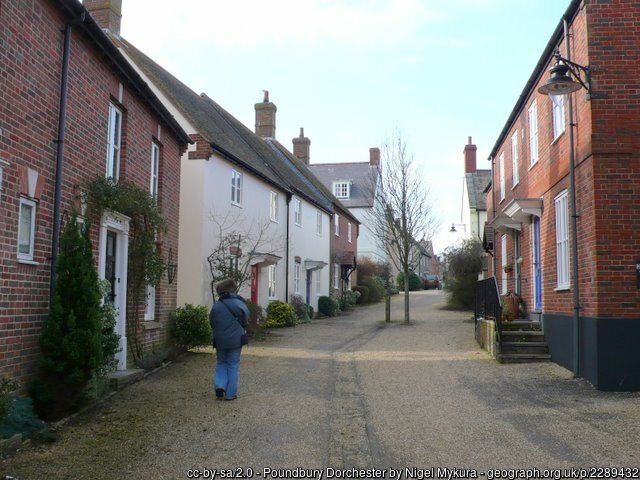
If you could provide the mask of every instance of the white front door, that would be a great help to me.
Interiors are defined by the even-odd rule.
[[[127,265],[128,247],[129,217],[114,212],[106,212],[102,219],[100,233],[99,265],[100,277],[107,280],[111,286],[104,301],[111,302],[118,312],[115,333],[120,336],[119,345],[120,349],[116,356],[118,361],[117,370],[125,370],[127,366],[126,306]]]

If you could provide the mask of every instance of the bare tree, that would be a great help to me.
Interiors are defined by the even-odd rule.
[[[372,176],[371,189],[374,201],[369,221],[381,248],[385,251],[387,258],[399,271],[403,272],[404,282],[404,323],[410,323],[409,290],[409,276],[416,268],[420,260],[420,244],[418,239],[430,239],[440,226],[440,220],[432,204],[428,187],[423,183],[424,176],[415,161],[412,153],[408,151],[406,142],[400,131],[396,129],[383,143],[381,150],[381,164]]]
[[[263,223],[248,220],[241,216],[230,215],[230,211],[223,215],[213,211],[209,217],[214,226],[214,235],[218,239],[218,243],[207,258],[211,275],[211,284],[212,294],[215,302],[215,284],[226,278],[232,278],[236,283],[239,291],[242,287],[250,283],[251,277],[251,263],[256,256],[265,255],[276,255],[283,250],[284,238],[278,243],[278,237],[273,230],[271,222],[267,221]]]

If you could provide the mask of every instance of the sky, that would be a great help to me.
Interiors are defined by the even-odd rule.
[[[421,173],[442,227],[432,235],[436,254],[459,241],[459,237],[449,232],[452,223],[460,223],[464,166],[463,149],[470,135],[477,146],[478,168],[490,169],[488,156],[535,65],[569,4],[569,0],[268,0],[123,0],[121,35],[198,93],[204,92],[253,131],[255,122],[254,104],[262,101],[264,89],[277,107],[276,138],[291,149],[291,139],[298,136],[302,126],[311,143],[311,163],[368,161],[370,147],[378,147],[396,130],[402,134]]]

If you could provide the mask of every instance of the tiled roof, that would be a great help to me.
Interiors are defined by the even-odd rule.
[[[377,169],[371,166],[369,162],[357,162],[353,163],[340,163],[312,164],[308,167],[314,175],[322,182],[327,189],[331,190],[334,181],[347,181],[351,182],[350,193],[350,199],[341,199],[342,204],[348,208],[359,207],[369,207],[373,206],[372,182],[377,178]]]
[[[264,139],[257,135],[205,94],[198,95],[174,76],[128,42],[120,37],[112,35],[112,39],[167,97],[184,116],[212,146],[215,150],[261,177],[270,183],[304,198],[325,211],[332,213],[335,206],[340,209],[356,223],[360,223],[309,170],[307,166],[277,141],[273,139]]]
[[[467,190],[470,209],[481,210],[486,210],[486,196],[483,192],[487,186],[491,181],[491,170],[478,170],[474,173],[466,173],[465,178]]]
[[[285,159],[289,169],[297,174],[302,182],[306,184],[309,188],[315,191],[321,196],[326,199],[342,212],[340,213],[350,218],[353,223],[360,223],[355,216],[350,213],[342,202],[336,198],[307,166],[276,140],[272,139],[266,139],[266,143],[270,145],[273,150],[280,156]]]
[[[232,161],[244,167],[268,182],[288,191],[287,183],[275,174],[256,150],[252,137],[259,138],[215,102],[205,95],[199,95],[124,39],[111,35],[112,39],[155,85],[160,90],[211,145],[216,150]],[[262,151],[266,150],[266,146],[262,145]]]

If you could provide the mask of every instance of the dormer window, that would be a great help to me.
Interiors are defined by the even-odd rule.
[[[351,182],[333,182],[333,193],[336,198],[341,199],[346,199],[350,198],[350,188]]]

